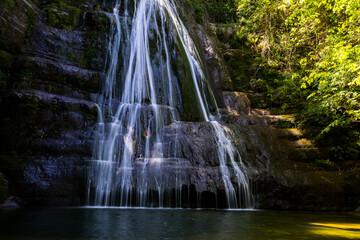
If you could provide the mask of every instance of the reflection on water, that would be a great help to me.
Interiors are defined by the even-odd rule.
[[[229,211],[207,210],[141,209],[71,208],[64,208],[60,209],[24,209],[8,211],[0,210],[0,239],[113,239],[293,239],[360,239],[360,217],[348,214],[314,213],[255,211]]]
[[[344,229],[356,230],[360,230],[360,224],[344,223],[311,223],[311,225],[318,226],[333,228]]]
[[[311,229],[310,228],[310,232],[314,234],[325,236],[340,237],[348,239],[360,239],[360,224],[348,223],[312,223],[309,225],[315,226],[317,226]]]

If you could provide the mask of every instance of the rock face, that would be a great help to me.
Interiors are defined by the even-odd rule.
[[[97,23],[95,18],[91,26],[86,25],[73,31],[51,27],[49,20],[48,11],[50,3],[46,5],[31,1],[1,1],[0,28],[0,40],[5,43],[0,45],[1,57],[8,59],[8,64],[2,64],[0,77],[6,90],[1,92],[0,100],[1,122],[0,172],[6,177],[8,188],[5,195],[15,195],[21,198],[23,205],[78,205],[82,203],[85,194],[87,161],[91,156],[93,134],[97,117],[97,107],[91,100],[92,93],[96,93],[100,83],[106,51],[103,45],[103,38],[107,36],[101,30],[96,30],[96,35],[92,35]],[[86,4],[76,3],[78,8],[86,12]],[[102,28],[107,28],[105,22]]]
[[[279,128],[278,123],[286,119],[291,122],[291,116],[271,115],[263,111],[257,110],[251,110],[248,94],[232,92],[224,92],[224,99],[228,114],[224,116],[224,120],[229,128],[233,129],[235,144],[243,159],[247,164],[250,176],[253,183],[255,197],[258,208],[312,210],[324,210],[341,209],[344,205],[344,192],[340,174],[335,172],[330,173],[308,163],[320,158],[320,150],[314,147],[310,141],[302,138],[302,134],[298,130],[290,128]],[[315,151],[308,151],[311,149]]]
[[[0,59],[0,83],[2,87],[0,98],[0,200],[4,201],[8,195],[14,195],[22,199],[21,205],[62,206],[84,205],[87,183],[87,171],[92,152],[92,145],[97,119],[97,108],[93,101],[93,97],[98,91],[105,66],[107,34],[110,23],[101,11],[92,11],[86,2],[79,1],[73,6],[63,6],[63,11],[69,16],[63,22],[55,21],[60,16],[51,0],[40,4],[30,1],[15,0],[0,2]],[[358,196],[350,193],[357,191],[354,187],[360,179],[357,173],[350,173],[344,177],[337,172],[328,172],[311,164],[315,159],[323,157],[323,152],[315,147],[303,137],[301,132],[293,127],[293,116],[272,115],[267,110],[251,109],[251,96],[245,93],[231,91],[231,83],[226,81],[227,73],[223,58],[216,49],[216,39],[210,37],[202,26],[197,26],[192,34],[197,36],[206,64],[211,84],[217,89],[216,93],[221,107],[219,121],[223,126],[231,130],[232,142],[239,152],[248,172],[254,197],[255,207],[271,209],[326,210],[337,210],[360,204]],[[165,147],[174,148],[172,144],[175,140],[181,143],[178,147],[180,154],[176,159],[166,155],[162,164],[168,170],[163,182],[170,186],[179,179],[174,178],[175,169],[172,163],[177,162],[181,169],[180,178],[184,185],[190,186],[202,196],[203,206],[213,207],[217,197],[224,188],[219,168],[214,130],[210,123],[196,121],[188,117],[185,122],[177,123],[169,123],[163,130]],[[135,163],[140,168],[144,160],[140,156]],[[6,2],[13,2],[13,7]]]

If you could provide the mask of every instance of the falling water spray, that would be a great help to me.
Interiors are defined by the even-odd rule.
[[[202,120],[212,125],[214,131],[221,174],[228,208],[251,207],[251,195],[245,167],[242,163],[240,155],[231,142],[231,131],[216,121],[216,117],[210,113],[209,102],[217,103],[203,71],[204,67],[197,49],[189,33],[180,18],[173,0],[137,0],[130,7],[130,1],[115,1],[113,13],[105,13],[111,21],[111,29],[108,47],[106,75],[98,99],[98,107],[99,111],[98,126],[94,146],[92,164],[89,176],[88,204],[93,206],[148,207],[153,206],[151,200],[155,196],[158,202],[155,206],[162,207],[166,204],[166,191],[170,188],[175,189],[176,207],[181,207],[182,185],[187,181],[178,175],[174,184],[164,180],[165,162],[178,167],[182,164],[177,152],[179,142],[176,141],[170,151],[165,149],[162,129],[170,124],[177,124],[181,122],[179,115],[179,105],[183,101],[179,95],[181,85],[186,83],[174,73],[174,65],[179,52],[190,79],[197,102],[194,107],[198,108]],[[234,171],[235,180],[231,180],[230,165]],[[212,106],[213,109],[217,112],[217,106]],[[238,194],[236,193],[235,184],[237,184]]]

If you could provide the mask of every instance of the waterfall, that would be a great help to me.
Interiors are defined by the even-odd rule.
[[[231,131],[215,120],[217,111],[216,100],[204,73],[204,67],[197,49],[189,33],[180,18],[173,0],[138,0],[133,2],[129,0],[117,0],[114,5],[113,13],[106,13],[111,20],[112,25],[108,47],[105,78],[98,99],[98,125],[89,175],[88,203],[92,206],[150,207],[155,206],[161,207],[168,206],[167,201],[175,195],[175,207],[182,207],[182,187],[187,181],[180,173],[167,178],[165,166],[186,167],[186,163],[178,153],[179,140],[169,145],[163,142],[164,135],[163,130],[165,126],[181,124],[179,110],[184,99],[181,93],[181,86],[187,85],[191,86],[194,98],[192,100],[201,120],[210,124],[214,130],[220,168],[228,208],[251,207],[251,195],[245,167],[242,163],[240,155],[231,143]],[[234,170],[235,180],[231,180],[230,166]],[[156,199],[157,203],[153,203],[151,199]],[[237,184],[237,192],[234,184]]]

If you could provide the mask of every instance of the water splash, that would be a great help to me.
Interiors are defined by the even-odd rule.
[[[109,41],[106,76],[98,100],[99,117],[91,170],[89,176],[88,204],[96,206],[134,206],[145,207],[152,206],[151,199],[157,199],[157,206],[162,207],[172,196],[166,196],[166,189],[175,189],[176,207],[182,207],[182,187],[186,180],[183,176],[177,175],[172,179],[166,177],[164,166],[170,165],[178,167],[187,164],[178,155],[177,150],[178,140],[169,148],[164,146],[162,129],[166,126],[180,122],[179,109],[182,101],[180,92],[186,73],[181,77],[174,67],[180,54],[186,70],[196,97],[195,107],[199,109],[201,120],[210,123],[214,130],[222,178],[226,194],[228,208],[236,208],[240,206],[250,207],[251,199],[248,182],[240,156],[230,141],[230,130],[221,125],[210,112],[209,102],[214,103],[213,109],[217,109],[215,98],[205,76],[200,56],[190,35],[180,18],[173,0],[137,0],[132,5],[126,0],[115,2],[112,14],[106,13],[112,23],[112,30]],[[236,179],[232,182],[228,164],[234,169]],[[233,182],[238,182],[238,196]]]

